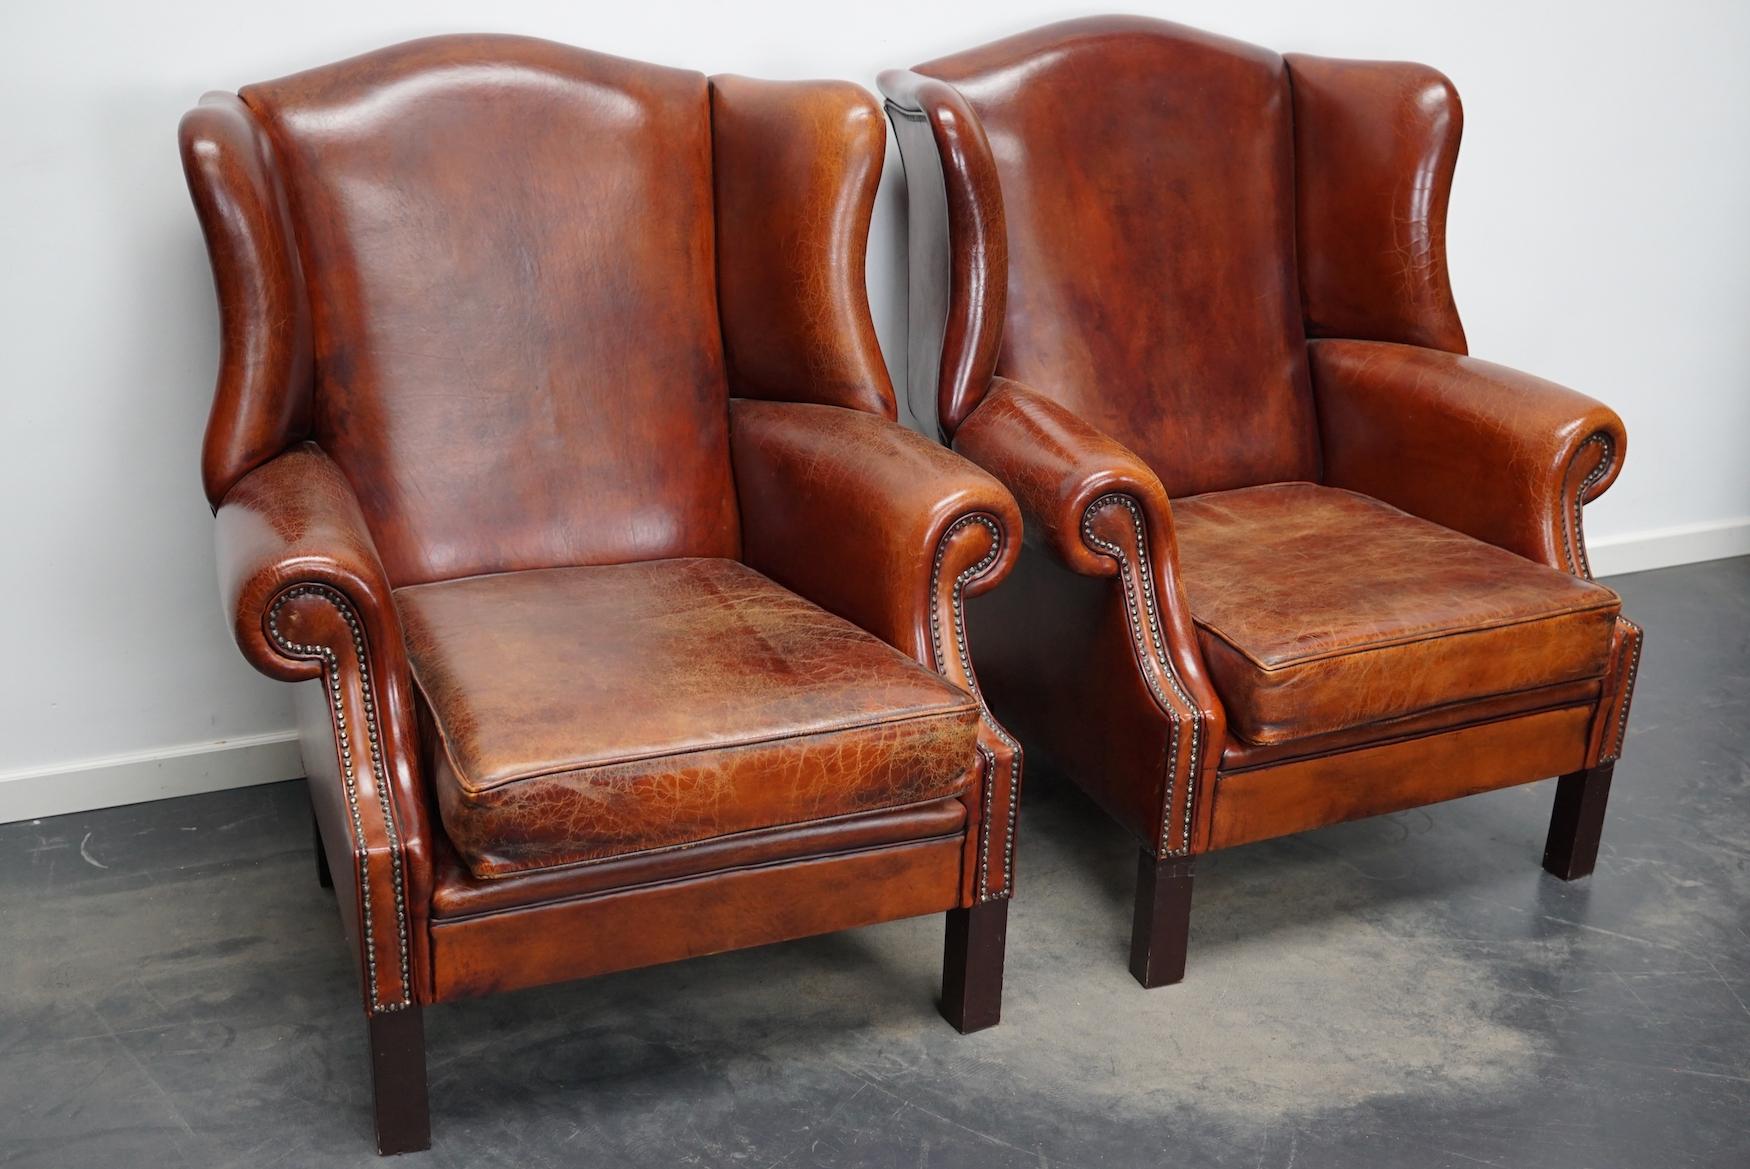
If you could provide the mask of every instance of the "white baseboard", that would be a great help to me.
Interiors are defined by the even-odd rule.
[[[1674,526],[1587,541],[1588,556],[1596,576],[1616,575],[1750,554],[1750,516],[1726,520]]]
[[[0,772],[0,823],[31,819],[296,778],[304,775],[295,731],[288,730],[202,743],[186,744],[126,754],[71,761],[36,769]]]

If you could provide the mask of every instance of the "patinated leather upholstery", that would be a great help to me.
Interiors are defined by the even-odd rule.
[[[979,710],[970,695],[883,642],[737,562],[717,559],[680,559],[490,575],[397,589],[415,679],[431,710],[435,733],[433,782],[449,840],[476,876],[485,877],[695,844],[711,838],[933,801],[961,793],[973,755]]]
[[[520,37],[433,37],[205,100],[182,121],[181,152],[219,290],[223,350],[201,473],[217,518],[221,586],[240,648],[259,669],[299,687],[300,729],[314,807],[370,1015],[381,1148],[416,1148],[426,1142],[420,1005],[920,913],[950,912],[943,1009],[964,1030],[996,1023],[1020,770],[1020,747],[985,710],[969,658],[963,606],[1006,576],[1018,555],[1018,509],[996,478],[903,427],[869,314],[863,260],[886,139],[879,107],[849,83],[710,78]]]
[[[1307,483],[1285,483],[1195,496],[1173,501],[1178,551],[1200,647],[1229,714],[1228,733],[1253,744],[1271,744],[1344,730],[1477,699],[1602,677],[1621,602],[1609,589],[1538,564],[1356,493]]]
[[[1469,357],[1446,268],[1446,216],[1463,115],[1452,83],[1425,65],[1290,56],[1145,17],[1095,17],[1050,26],[880,77],[907,173],[911,257],[910,405],[940,436],[1013,489],[1026,521],[1026,549],[1010,583],[974,606],[978,656],[995,711],[1144,843],[1133,968],[1151,986],[1182,972],[1191,856],[1210,849],[1564,773],[1547,864],[1565,878],[1591,871],[1611,763],[1619,756],[1641,637],[1610,591],[1589,581],[1581,513],[1620,473],[1627,435],[1612,410],[1572,390]]]

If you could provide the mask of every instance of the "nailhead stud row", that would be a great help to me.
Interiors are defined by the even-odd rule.
[[[323,682],[337,738],[344,786],[351,816],[363,916],[363,940],[373,1014],[400,1010],[412,1005],[407,919],[400,843],[391,807],[377,716],[377,707],[362,624],[350,602],[337,590],[324,584],[297,585],[283,592],[270,608],[267,623],[268,635],[278,649],[290,656],[323,663]],[[359,801],[352,749],[344,708],[339,657],[329,646],[292,642],[279,628],[279,615],[285,606],[301,597],[317,597],[334,606],[349,628],[358,665],[372,774],[388,838],[402,993],[399,1000],[383,1001],[379,988],[370,881],[370,865]]]

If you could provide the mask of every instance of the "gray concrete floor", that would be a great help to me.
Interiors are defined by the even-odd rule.
[[[451,1166],[932,1166],[1657,1167],[1750,1166],[1750,558],[1613,579],[1648,638],[1627,753],[1619,767],[1597,875],[1566,886],[1538,868],[1553,784],[1541,784],[1214,855],[1200,866],[1188,981],[1147,993],[1125,971],[1133,850],[1081,797],[1034,773],[1023,819],[1003,1025],[960,1038],[934,1012],[942,921],[923,919],[427,1011],[435,1149],[397,1163]],[[291,783],[0,827],[0,1166],[372,1165],[362,1029],[333,903],[313,880],[303,785]]]

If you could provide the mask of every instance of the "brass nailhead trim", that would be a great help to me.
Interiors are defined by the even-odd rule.
[[[1583,452],[1595,444],[1602,445],[1603,453],[1597,465],[1582,480],[1572,502],[1572,538],[1566,525],[1562,528],[1564,551],[1570,571],[1588,580],[1592,579],[1583,533],[1583,506],[1587,492],[1609,472],[1615,463],[1615,447],[1610,437],[1603,433],[1596,433],[1585,440],[1575,452],[1574,459],[1578,459]]]
[[[1191,737],[1181,848],[1171,849],[1169,820],[1178,772],[1182,719],[1147,669],[1142,670],[1145,682],[1161,707],[1171,715],[1174,723],[1165,788],[1162,835],[1156,850],[1162,856],[1189,854],[1195,797],[1203,744],[1203,714],[1184,687],[1163,647],[1159,611],[1148,560],[1146,529],[1137,500],[1123,493],[1111,493],[1093,500],[1084,511],[1081,527],[1084,543],[1119,562],[1132,638],[1140,657],[1148,661],[1152,644],[1153,657],[1178,699],[1190,713]],[[1137,559],[1134,565],[1122,547],[1098,536],[1092,526],[1095,515],[1109,506],[1123,507],[1129,515],[1136,541]]]
[[[345,792],[353,825],[363,917],[363,938],[373,1013],[396,1011],[412,1005],[407,921],[400,844],[392,811],[382,754],[374,686],[370,675],[362,624],[354,608],[341,592],[327,585],[307,584],[292,587],[280,595],[268,612],[267,627],[271,641],[290,657],[322,661],[325,675],[324,686],[338,740]],[[279,612],[290,602],[304,596],[318,597],[334,606],[349,627],[358,664],[372,772],[388,837],[402,990],[401,1000],[384,1002],[379,992],[369,875],[369,851],[363,846],[364,834],[350,739],[343,706],[338,655],[328,646],[291,642],[278,627]]]
[[[970,691],[979,705],[983,722],[1011,752],[1008,816],[1003,851],[1002,884],[993,891],[989,884],[989,867],[992,793],[990,781],[995,775],[995,755],[986,747],[977,748],[985,766],[978,884],[980,901],[993,900],[1007,894],[1012,882],[1014,842],[1022,764],[1022,748],[991,715],[973,671],[965,629],[964,606],[965,586],[988,570],[999,558],[1003,545],[1002,531],[994,517],[982,512],[958,518],[942,535],[935,553],[930,582],[930,629],[937,670],[947,676],[948,659],[944,652],[939,606],[941,576],[946,550],[953,537],[970,525],[983,526],[991,537],[990,551],[955,577],[951,601],[955,650]]]
[[[1641,627],[1626,619],[1618,617],[1623,623],[1633,629],[1635,636],[1626,677],[1621,693],[1621,703],[1611,745],[1601,762],[1611,762],[1619,758],[1625,741],[1627,719],[1637,678],[1644,635]]]

